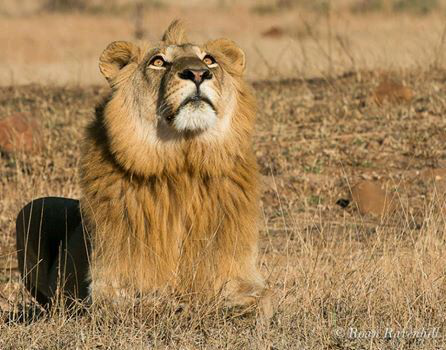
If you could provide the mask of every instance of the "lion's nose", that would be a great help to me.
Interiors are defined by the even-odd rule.
[[[186,80],[190,80],[194,82],[197,85],[201,84],[204,80],[210,79],[212,78],[212,74],[209,69],[184,69],[183,71],[178,74],[180,78]]]

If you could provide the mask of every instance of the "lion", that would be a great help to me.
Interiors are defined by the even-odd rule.
[[[90,290],[92,299],[110,301],[121,297],[147,294],[166,289],[207,298],[221,296],[228,306],[258,305],[264,314],[271,314],[270,293],[258,268],[259,173],[251,141],[256,112],[253,94],[243,78],[246,63],[244,52],[230,39],[217,39],[200,46],[189,42],[181,22],[173,21],[159,43],[153,45],[121,41],[111,42],[100,57],[99,68],[111,87],[111,93],[97,109],[94,120],[89,124],[82,147],[80,179],[82,193],[80,203],[84,222],[91,237]]]
[[[258,268],[259,175],[251,140],[255,116],[255,100],[243,77],[246,56],[235,43],[227,39],[213,40],[201,46],[189,43],[182,25],[174,20],[158,44],[112,42],[100,56],[99,68],[111,87],[110,93],[97,108],[95,116],[88,126],[82,146],[80,180],[82,194],[80,200],[54,197],[46,197],[33,200],[20,211],[16,221],[17,251],[19,266],[25,287],[39,304],[48,310],[59,300],[66,300],[65,307],[104,302],[120,305],[139,296],[166,291],[208,300],[218,297],[228,306],[257,307],[263,317],[269,318],[272,312],[271,295]],[[58,298],[61,291],[66,298]]]

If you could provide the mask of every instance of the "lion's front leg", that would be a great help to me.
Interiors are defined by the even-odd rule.
[[[230,281],[227,285],[227,289],[225,299],[225,305],[232,308],[239,308],[243,311],[248,310],[257,309],[262,319],[268,320],[272,317],[273,311],[272,292],[263,285],[261,285],[247,281]]]
[[[254,262],[256,259],[250,259],[250,262],[244,266],[238,266],[229,270],[229,275],[222,287],[222,297],[223,295],[225,305],[232,308],[239,308],[246,311],[254,309],[257,309],[262,319],[269,320],[273,314],[273,310],[272,293],[265,285],[264,279],[261,275],[259,270]]]
[[[101,271],[97,269],[92,269],[91,273],[90,294],[91,299],[94,304],[111,304],[115,306],[124,306],[133,303],[135,299],[135,294],[132,289],[127,286],[114,275],[109,274],[105,271]]]

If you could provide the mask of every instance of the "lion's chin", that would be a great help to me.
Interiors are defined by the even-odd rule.
[[[181,107],[172,122],[172,126],[179,132],[186,132],[191,131],[196,132],[205,131],[211,128],[216,124],[217,120],[217,116],[214,109],[207,103],[202,102],[197,105],[196,103],[189,103]]]

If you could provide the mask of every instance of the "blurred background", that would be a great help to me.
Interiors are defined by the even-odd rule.
[[[4,86],[33,83],[65,85],[70,84],[79,85],[103,83],[97,67],[98,57],[107,44],[115,40],[134,40],[138,38],[155,42],[173,18],[183,19],[190,30],[190,38],[197,44],[216,37],[228,37],[236,41],[247,53],[248,63],[247,75],[251,79],[281,79],[289,77],[310,77],[341,74],[345,72],[363,70],[400,70],[444,65],[446,33],[446,0],[218,0],[1,0],[0,5],[0,41],[2,45],[0,56],[0,84]]]

